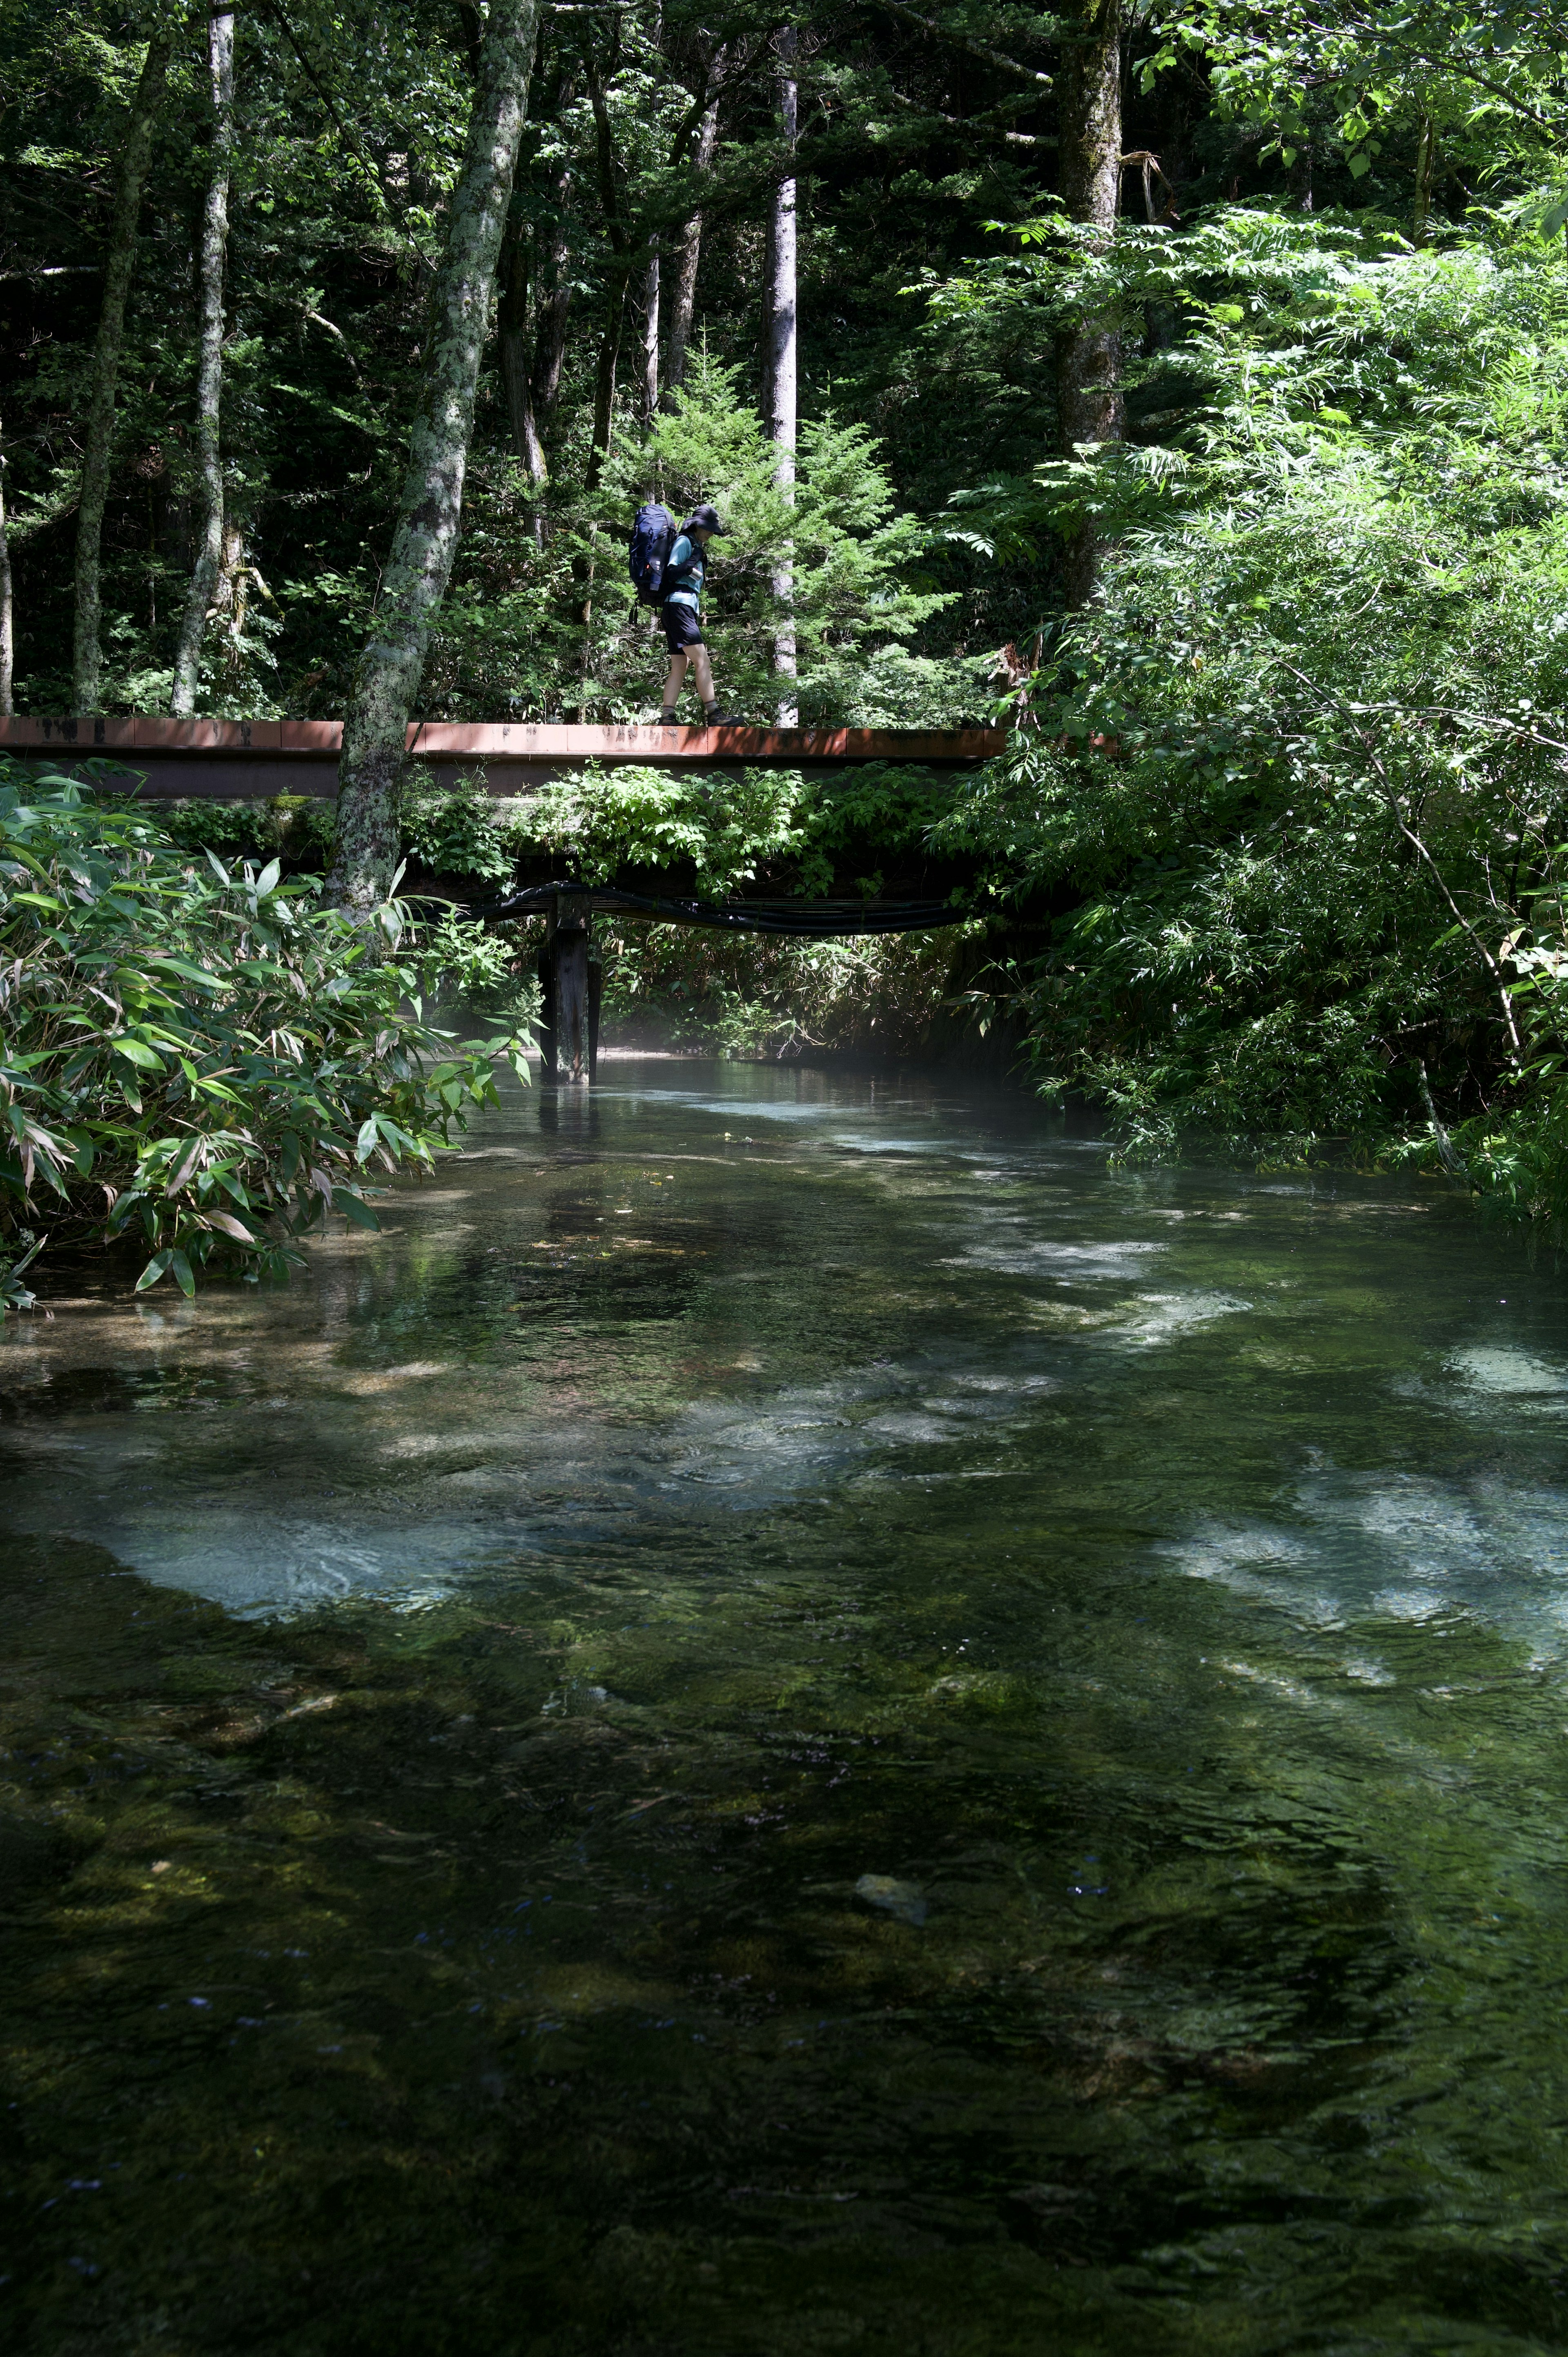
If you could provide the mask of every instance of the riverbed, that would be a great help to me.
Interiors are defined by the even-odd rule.
[[[1568,1288],[1555,1258],[1485,1227],[1444,1183],[1326,1172],[1124,1171],[1034,1103],[918,1078],[652,1060],[612,1063],[593,1096],[514,1088],[430,1181],[388,1196],[384,1235],[332,1234],[291,1285],[129,1297],[102,1275],[0,1332],[4,1646],[0,1674],[4,2220],[0,2319],[13,2351],[574,2357],[1037,2357],[1037,2352],[1541,2352],[1567,2338],[1563,1985],[1568,1963]]]

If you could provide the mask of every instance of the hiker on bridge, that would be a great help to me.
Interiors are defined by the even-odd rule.
[[[658,545],[660,520],[668,532],[666,512],[655,505],[640,510],[633,533],[631,570],[644,601],[657,604],[671,659],[660,717],[661,726],[676,725],[678,701],[687,669],[693,669],[707,726],[733,723],[738,716],[718,709],[708,650],[702,633],[702,608],[708,541],[726,533],[714,507],[706,502],[695,507],[663,554]]]
[[[671,661],[662,700],[661,725],[675,725],[681,687],[688,666],[693,670],[707,726],[734,722],[736,716],[720,711],[716,701],[708,649],[703,638],[701,607],[705,577],[706,548],[709,540],[726,533],[713,505],[698,504],[681,529],[665,565],[660,589],[660,615]]]

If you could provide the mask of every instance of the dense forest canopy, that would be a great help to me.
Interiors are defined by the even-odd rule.
[[[856,692],[834,653],[885,607],[882,638],[942,667],[894,668],[881,696],[888,714],[979,710],[984,680],[962,661],[1026,639],[1062,605],[1061,541],[1029,489],[1061,450],[1058,374],[1063,324],[1095,300],[1103,193],[1072,191],[1074,61],[1108,31],[1117,49],[1120,226],[1161,225],[1132,336],[1122,319],[1125,415],[1133,448],[1185,444],[1204,411],[1204,382],[1158,361],[1190,345],[1193,305],[1253,265],[1235,246],[1267,219],[1331,234],[1297,236],[1298,272],[1333,282],[1398,238],[1450,252],[1456,237],[1498,248],[1556,231],[1558,70],[1552,17],[1535,9],[1197,6],[1046,13],[1013,6],[875,4],[795,13],[801,475],[827,524],[881,517],[884,544],[825,592],[823,698],[843,707]],[[768,547],[776,531],[746,423],[763,410],[769,201],[789,164],[777,95],[782,18],[764,8],[702,9],[662,5],[549,6],[537,15],[528,103],[481,378],[458,557],[424,686],[433,716],[617,715],[645,707],[658,680],[616,584],[584,627],[584,546],[597,527],[618,576],[628,500],[659,470],[673,494],[713,476],[746,497],[723,592],[737,695],[760,693]],[[431,330],[430,296],[474,93],[481,12],[446,1],[256,0],[234,13],[221,361],[222,548],[201,655],[201,709],[305,716],[342,711],[383,567]],[[150,47],[170,39],[137,215],[103,525],[103,707],[166,709],[204,519],[199,408],[203,216],[218,154],[204,10],[9,2],[4,12],[4,432],[20,710],[70,708],[73,540],[103,272],[121,160]],[[650,412],[671,414],[679,384],[691,407],[645,451]]]
[[[624,535],[639,499],[722,500],[733,528],[713,576],[710,630],[725,701],[743,712],[897,725],[1014,717],[1013,751],[968,787],[862,784],[855,837],[962,853],[976,875],[959,961],[886,949],[840,980],[906,1040],[946,1001],[1005,1013],[1046,1083],[1097,1095],[1136,1152],[1206,1134],[1267,1156],[1418,1153],[1524,1210],[1561,1211],[1568,1131],[1559,1103],[1568,573],[1563,418],[1568,280],[1561,17],[1539,6],[1085,0],[1048,12],[995,0],[875,0],[799,7],[523,0],[251,0],[234,11],[5,0],[0,238],[5,707],[350,716],[336,883],[379,894],[409,848],[448,875],[497,877],[531,842],[599,858],[660,842],[693,874],[820,887],[854,831],[828,790],[757,780],[724,811],[657,780],[523,813],[432,809],[387,768],[405,708],[451,717],[651,717],[664,662],[648,620],[628,619]],[[621,963],[622,997],[707,988],[737,1045],[835,1023],[821,956],[698,979],[648,935]]]

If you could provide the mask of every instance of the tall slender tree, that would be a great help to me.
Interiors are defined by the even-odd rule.
[[[502,380],[514,452],[527,472],[532,501],[531,527],[535,544],[542,547],[544,535],[544,496],[548,469],[534,406],[529,334],[533,251],[533,232],[514,207],[509,217],[499,269],[499,342]]]
[[[673,396],[682,384],[693,317],[703,233],[703,212],[697,209],[686,220],[680,235],[678,264],[666,346],[662,399],[665,408],[673,406]],[[718,124],[718,102],[715,96],[705,108],[699,125],[693,153],[693,178],[699,188],[711,173]]]
[[[791,501],[795,481],[798,416],[798,256],[797,184],[792,170],[776,182],[770,211],[765,317],[766,426],[775,448],[774,479]],[[774,631],[773,669],[781,684],[777,710],[778,726],[794,726],[799,715],[793,686],[797,676],[797,645],[790,612],[793,595],[793,567],[788,545],[781,547],[771,580],[780,616]],[[782,140],[787,156],[792,160],[798,141],[797,35],[788,27],[778,37],[778,97]]]
[[[573,173],[569,163],[561,168],[553,188],[555,215],[549,236],[537,295],[538,326],[532,375],[532,404],[536,419],[542,427],[551,418],[557,403],[566,346],[567,329],[575,290],[567,265],[570,247],[564,208]],[[572,94],[568,85],[563,85],[559,104],[564,105]]]
[[[1418,246],[1428,242],[1437,144],[1435,127],[1431,113],[1423,106],[1420,115],[1414,171],[1414,192],[1412,224],[1412,242]]]
[[[14,712],[15,620],[13,581],[5,508],[5,479],[7,460],[0,454],[0,716],[10,716]]]
[[[660,254],[657,239],[644,274],[643,296],[643,341],[641,394],[640,407],[644,425],[650,424],[658,410],[660,396]]]
[[[597,490],[609,452],[613,431],[616,382],[629,287],[633,273],[635,243],[627,216],[622,175],[607,94],[607,81],[618,61],[619,31],[617,18],[607,58],[601,63],[591,46],[585,47],[584,65],[595,125],[599,191],[610,255],[606,275],[605,306],[596,372],[593,419],[585,487],[590,493]]]
[[[430,639],[448,582],[457,543],[478,375],[527,102],[539,0],[489,0],[462,166],[450,199],[443,255],[434,291],[433,335],[392,542],[371,634],[360,659],[346,718],[340,766],[333,887],[350,909],[367,913],[390,888],[401,856],[399,827],[408,727],[422,684]]]
[[[118,161],[103,274],[100,317],[89,374],[89,396],[79,500],[75,560],[72,688],[74,710],[83,715],[96,711],[100,697],[102,669],[101,604],[101,544],[109,479],[115,406],[126,304],[135,262],[138,224],[155,126],[163,102],[177,27],[166,21],[148,42]]]
[[[209,174],[203,212],[199,266],[199,316],[195,439],[201,493],[201,526],[175,657],[170,711],[178,716],[195,712],[202,640],[221,571],[225,541],[225,492],[220,441],[226,249],[235,138],[234,102],[234,14],[231,6],[214,5],[209,12],[208,68],[212,120]]]
[[[657,414],[660,393],[660,352],[661,254],[660,238],[656,233],[650,241],[650,250],[644,274],[642,296],[643,339],[640,414],[645,431]],[[650,37],[657,53],[662,47],[662,0],[655,0]]]
[[[1069,218],[1088,230],[1092,246],[1105,248],[1114,237],[1122,156],[1121,0],[1073,0],[1061,10],[1061,59],[1058,91],[1060,189]],[[1123,427],[1121,341],[1114,310],[1090,307],[1071,322],[1059,338],[1057,355],[1060,431],[1064,453],[1121,440]],[[1065,603],[1079,609],[1090,602],[1098,581],[1101,544],[1092,521],[1085,518],[1068,542],[1064,565]]]

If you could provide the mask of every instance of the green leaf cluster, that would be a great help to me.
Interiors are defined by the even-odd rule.
[[[498,1058],[528,1077],[521,1035],[458,1042],[424,1019],[420,992],[451,948],[424,942],[406,905],[389,901],[369,931],[320,902],[317,879],[285,879],[278,860],[231,869],[209,850],[193,857],[135,805],[99,801],[72,780],[0,759],[0,1262],[10,1270],[6,1301],[21,1302],[20,1273],[44,1246],[134,1244],[145,1254],[138,1290],[168,1277],[188,1295],[209,1264],[254,1278],[285,1272],[304,1240],[333,1213],[373,1231],[372,1185],[378,1174],[429,1169],[476,1106],[495,1102]]]
[[[1012,753],[972,786],[938,834],[983,853],[999,901],[1049,908],[1048,946],[1013,983],[1040,1073],[1110,1105],[1130,1152],[1167,1154],[1199,1140],[1277,1159],[1409,1153],[1466,1173],[1485,1192],[1540,1210],[1568,1200],[1562,1089],[1565,708],[1568,705],[1568,285],[1560,247],[1509,227],[1424,252],[1359,221],[1296,220],[1234,209],[1188,232],[1132,231],[1104,270],[1125,312],[1155,296],[1184,319],[1182,337],[1140,372],[1160,391],[1134,424],[1143,439],[1009,487],[1012,512],[1043,533],[1070,526],[1090,498],[1108,547],[1101,597],[1046,649]],[[982,334],[1032,276],[1048,319],[1060,275],[1079,266],[1045,250],[962,290]]]

